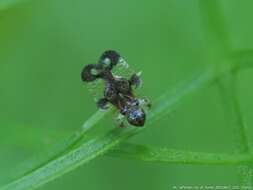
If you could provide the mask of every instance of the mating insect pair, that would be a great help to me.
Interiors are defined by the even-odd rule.
[[[103,96],[96,100],[97,106],[101,109],[108,109],[108,104],[112,104],[116,108],[119,113],[117,120],[118,120],[120,126],[124,126],[124,119],[126,118],[128,122],[132,125],[139,127],[144,126],[146,118],[146,114],[144,110],[150,107],[149,99],[143,98],[138,98],[134,95],[133,88],[139,88],[141,84],[140,73],[136,73],[129,71],[128,65],[125,61],[117,52],[112,50],[108,50],[103,53],[99,60],[97,64],[92,64],[86,65],[82,71],[81,76],[83,81],[93,85],[93,90],[98,87],[98,83],[103,83]],[[127,73],[126,77],[122,76],[121,74],[116,72],[116,67],[121,67],[121,71]]]

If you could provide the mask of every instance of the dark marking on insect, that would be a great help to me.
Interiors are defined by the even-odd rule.
[[[132,74],[132,76],[128,79],[118,76],[113,75],[112,71],[114,67],[118,64],[121,57],[116,51],[112,50],[108,50],[103,53],[100,58],[97,64],[90,64],[85,66],[81,73],[81,77],[84,82],[91,82],[97,79],[101,79],[105,82],[104,93],[104,97],[103,97],[97,101],[97,106],[101,109],[108,109],[108,103],[110,103],[118,109],[121,114],[125,117],[130,124],[139,127],[144,126],[146,118],[146,114],[141,106],[144,102],[149,108],[151,104],[143,99],[138,99],[133,93],[133,87],[136,88],[140,87],[141,81],[140,76],[136,73]]]

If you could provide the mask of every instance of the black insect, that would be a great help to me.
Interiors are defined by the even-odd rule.
[[[139,99],[134,95],[133,91],[133,87],[138,88],[141,84],[140,73],[133,73],[128,79],[117,75],[113,73],[115,67],[120,64],[126,65],[127,64],[121,56],[117,52],[112,50],[108,50],[103,53],[99,60],[97,64],[90,64],[85,66],[81,73],[81,77],[84,82],[91,83],[95,81],[99,80],[103,81],[103,97],[97,100],[97,106],[101,109],[107,109],[109,103],[116,107],[119,112],[119,116],[118,118],[120,126],[124,126],[123,119],[126,118],[128,122],[132,125],[139,127],[144,126],[146,118],[146,114],[143,107],[150,107],[149,101],[145,98]]]

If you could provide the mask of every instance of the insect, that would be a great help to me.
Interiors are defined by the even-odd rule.
[[[141,86],[140,73],[129,71],[129,67],[125,60],[121,57],[119,53],[113,50],[108,50],[103,53],[99,59],[98,63],[94,64],[89,64],[85,66],[81,73],[81,77],[83,81],[89,84],[92,84],[92,89],[98,88],[98,86],[102,84],[102,97],[97,98],[96,101],[98,108],[103,109],[108,109],[110,104],[114,106],[119,113],[117,119],[118,122],[121,127],[125,126],[124,123],[125,118],[128,122],[128,123],[134,126],[139,127],[144,126],[146,118],[146,109],[150,108],[151,104],[147,98],[137,98],[133,91]],[[124,71],[127,73],[124,76]]]

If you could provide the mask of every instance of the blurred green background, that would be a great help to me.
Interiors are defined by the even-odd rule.
[[[48,149],[73,133],[97,110],[91,96],[80,79],[80,72],[84,65],[95,62],[103,51],[109,49],[115,49],[121,53],[132,67],[143,72],[144,87],[142,93],[154,100],[166,91],[195,74],[204,72],[215,58],[220,56],[220,52],[216,51],[217,44],[213,38],[212,30],[206,26],[205,15],[206,10],[201,4],[203,0],[171,0],[163,1],[131,0],[125,1],[109,0],[105,1],[91,0],[31,0],[24,3],[17,4],[5,10],[0,11],[0,153],[0,185],[5,184],[9,180],[7,174],[11,168],[18,167],[21,163],[44,150]],[[229,185],[238,184],[235,167],[229,166],[199,166],[171,165],[148,163],[137,161],[106,157],[101,157],[40,188],[41,190],[56,189],[120,189],[124,190],[135,189],[172,189],[172,185]],[[225,117],[223,103],[217,87],[213,86],[199,92],[194,96],[189,96],[176,111],[156,123],[154,127],[134,137],[131,141],[150,145],[196,151],[228,153],[233,152],[233,131]],[[231,49],[236,50],[253,47],[252,33],[253,1],[249,0],[221,0],[213,6],[218,6],[227,32],[224,37],[229,39]],[[253,91],[251,85],[253,81],[252,72],[248,70],[241,73],[237,82],[238,94],[243,112],[250,128],[253,124],[252,109],[253,105],[252,100]],[[108,130],[115,127],[109,119],[105,126]]]

